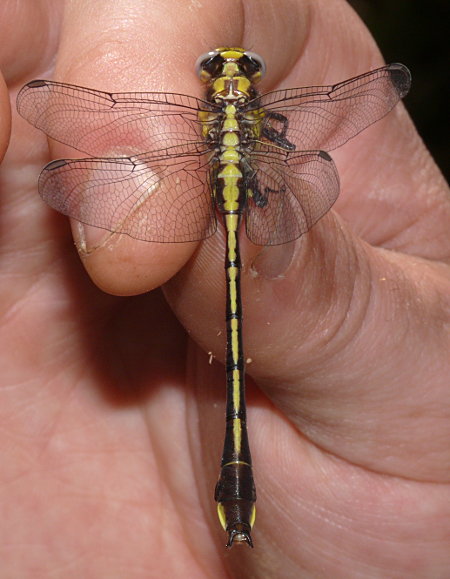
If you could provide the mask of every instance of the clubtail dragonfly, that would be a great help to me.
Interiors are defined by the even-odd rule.
[[[220,475],[215,492],[220,522],[228,535],[227,547],[243,542],[253,547],[251,531],[255,518],[256,494],[247,432],[246,417],[240,278],[241,265],[238,234],[243,221],[249,240],[258,245],[284,244],[296,239],[306,232],[331,208],[339,193],[339,179],[335,165],[327,151],[335,149],[386,115],[409,90],[411,80],[409,70],[401,64],[390,64],[334,85],[284,89],[260,95],[255,87],[265,72],[265,63],[259,55],[240,48],[221,47],[202,56],[196,62],[196,70],[206,90],[204,99],[181,94],[152,92],[109,93],[48,80],[34,80],[23,87],[17,98],[18,113],[53,139],[93,157],[53,161],[43,169],[39,178],[39,193],[52,208],[80,222],[143,241],[180,243],[204,240],[216,231],[218,220],[225,231],[226,309],[227,340],[226,365],[226,429]],[[113,146],[124,153],[118,157],[101,156]]]

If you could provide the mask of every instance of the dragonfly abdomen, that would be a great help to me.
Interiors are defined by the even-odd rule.
[[[242,342],[242,311],[240,289],[240,274],[241,266],[238,235],[242,217],[246,205],[245,170],[240,149],[241,132],[234,104],[227,104],[224,108],[224,119],[220,129],[220,138],[215,191],[217,207],[223,218],[226,237],[226,256],[225,260],[227,301],[226,312],[227,336],[227,350],[226,363],[227,387],[226,430],[220,477],[216,487],[215,499],[218,503],[218,513],[223,526],[228,533],[228,546],[232,545],[234,541],[247,543],[252,546],[250,531],[254,520],[256,495],[252,472],[251,459],[247,433],[245,402],[244,360]]]

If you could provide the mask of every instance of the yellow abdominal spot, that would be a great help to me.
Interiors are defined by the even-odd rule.
[[[239,158],[239,154],[234,148],[230,148],[225,150],[222,154],[220,158],[222,162],[229,163],[239,163],[240,157]],[[232,133],[227,133],[227,135],[226,136],[234,134]]]
[[[242,428],[241,425],[241,421],[239,418],[235,418],[233,422],[233,426],[234,446],[234,450],[238,455],[241,451],[241,432]]]
[[[240,383],[240,371],[236,368],[233,372],[233,378],[235,390],[234,395],[234,407],[236,411],[240,411],[240,393],[239,389]]]
[[[237,179],[242,177],[242,173],[239,169],[239,168],[232,164],[227,164],[229,165],[225,165],[221,171],[218,176],[220,178],[230,178]]]
[[[233,266],[234,267],[230,267],[228,271],[229,273],[230,282],[235,288],[235,283],[237,276],[237,268]]]
[[[228,214],[225,216],[226,224],[226,228],[228,232],[228,241],[233,243],[234,247],[236,242],[236,241],[229,236],[233,235],[233,237],[235,237],[235,233],[237,229],[238,219],[238,215],[236,214]]]
[[[235,281],[231,281],[229,285],[229,289],[230,309],[232,314],[235,314],[237,310],[237,298],[236,285]],[[233,327],[233,323],[231,323],[231,329],[234,330],[237,329]]]
[[[238,320],[236,318],[232,318],[230,321],[232,331],[236,332],[238,328]],[[233,313],[235,313],[234,311]]]
[[[227,132],[223,134],[222,141],[223,145],[227,147],[234,148],[238,146],[239,144],[239,137],[237,133],[233,132]]]
[[[233,186],[228,186],[223,188],[223,195],[225,200],[224,207],[226,211],[234,211],[238,210],[239,206],[237,199],[236,190],[238,193],[237,187]]]
[[[217,509],[219,520],[222,526],[225,531],[227,530],[227,524],[225,512],[222,503],[218,503],[217,508]]]
[[[235,320],[235,325],[234,332],[232,329],[231,340],[231,349],[232,359],[234,364],[237,364],[239,360],[239,347],[238,338],[239,336],[237,328],[237,320]],[[239,379],[239,374],[236,376],[235,374],[233,380]],[[232,322],[232,326],[233,328],[233,324]]]
[[[256,517],[256,509],[255,505],[253,505],[252,511],[249,522],[250,524],[251,529],[254,525]]]
[[[231,262],[235,261],[236,255],[236,237],[234,231],[229,231],[228,236],[228,257]],[[231,279],[235,279],[236,277],[231,270],[236,268],[230,268],[229,272],[230,276]]]

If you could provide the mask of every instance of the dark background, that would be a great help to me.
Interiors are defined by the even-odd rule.
[[[449,134],[450,122],[450,0],[364,0],[348,0],[366,24],[375,38],[382,52],[386,62],[402,62],[412,71],[412,88],[405,100],[405,104],[415,123],[419,132],[445,176],[450,181],[450,138]]]

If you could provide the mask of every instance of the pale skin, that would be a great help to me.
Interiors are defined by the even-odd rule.
[[[192,66],[199,55],[219,45],[243,46],[264,56],[268,72],[261,89],[335,83],[383,64],[371,35],[343,0],[194,3],[183,1],[40,1],[3,4],[0,17],[1,69],[10,93],[0,88],[0,151],[6,153],[1,169],[1,369],[1,575],[5,577],[309,577],[443,577],[450,566],[450,495],[449,310],[450,206],[447,186],[402,106],[333,154],[341,177],[342,193],[335,207],[307,236],[289,245],[265,250],[242,239],[245,349],[248,359],[249,426],[258,496],[254,550],[238,546],[227,552],[212,497],[221,454],[225,386],[224,367],[224,239],[221,231],[202,244],[164,245],[86,235],[73,223],[81,264],[66,219],[46,208],[35,191],[39,170],[48,160],[68,155],[68,150],[52,142],[50,153],[44,136],[17,116],[13,102],[20,86],[33,78],[48,78],[110,91],[157,90],[202,95]]]

